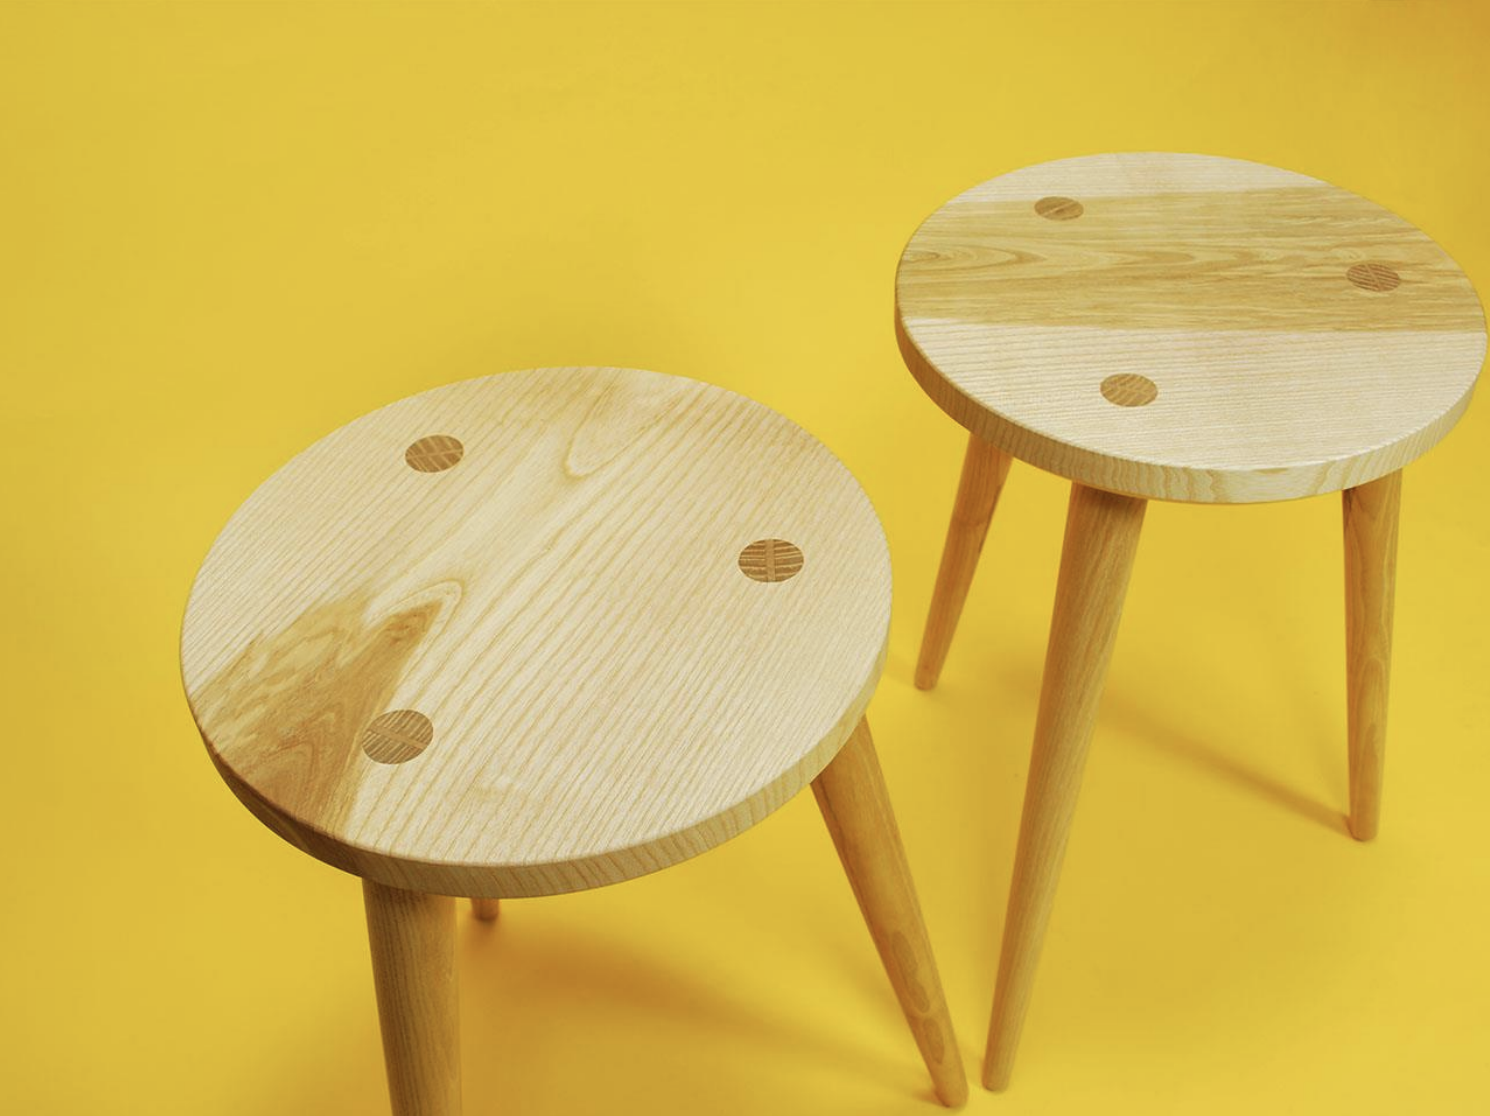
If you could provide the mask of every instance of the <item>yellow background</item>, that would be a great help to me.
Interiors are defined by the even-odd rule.
[[[391,399],[460,377],[545,364],[612,363],[686,374],[751,394],[812,429],[860,476],[887,526],[899,586],[889,668],[871,711],[970,1071],[980,1058],[1064,515],[1064,484],[1016,465],[940,691],[915,693],[910,676],[964,439],[912,383],[891,339],[892,274],[901,245],[922,216],[956,191],[1022,164],[1105,149],[1193,149],[1278,163],[1358,190],[1418,222],[1490,291],[1487,9],[1463,4],[1119,4],[959,6],[48,5],[0,8],[0,356],[4,377],[4,579],[0,1108],[9,1113],[332,1114],[387,1111],[357,882],[274,839],[237,804],[212,771],[178,690],[176,629],[193,570],[230,511],[278,464],[333,427]],[[1152,507],[1012,1092],[973,1092],[970,1113],[1485,1113],[1490,1082],[1490,870],[1486,839],[1490,406],[1483,401],[1406,479],[1383,836],[1367,847],[1345,837],[1342,561],[1336,498],[1242,508]],[[733,843],[673,870],[596,893],[508,903],[495,930],[461,922],[464,1053],[469,1113],[926,1114],[938,1110],[809,795]]]

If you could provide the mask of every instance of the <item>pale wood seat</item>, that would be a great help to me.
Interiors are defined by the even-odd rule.
[[[1073,158],[1019,170],[969,189],[933,213],[910,238],[897,272],[897,326],[908,366],[926,392],[965,428],[1022,461],[1099,488],[1154,499],[1225,503],[1286,499],[1357,486],[1401,467],[1442,438],[1466,407],[1485,352],[1484,318],[1473,287],[1451,258],[1423,232],[1377,204],[1316,179],[1255,163],[1201,156],[1144,154]]]
[[[901,258],[896,281],[896,331],[906,364],[926,392],[971,434],[917,670],[918,686],[936,684],[1011,460],[1017,458],[1074,482],[989,1039],[985,1084],[1001,1089],[1009,1078],[1147,499],[1240,504],[1344,491],[1346,559],[1351,832],[1364,841],[1378,826],[1401,468],[1442,439],[1467,406],[1487,349],[1483,313],[1469,280],[1433,240],[1388,209],[1317,179],[1256,163],[1199,155],[1133,152],[1066,159],[1017,170],[972,188],[939,208],[914,232]]]
[[[473,896],[479,916],[494,917],[498,898],[549,894],[609,884],[677,863],[740,833],[811,783],[942,1101],[956,1104],[966,1094],[961,1062],[864,716],[884,659],[892,588],[885,537],[863,489],[823,445],[779,414],[742,396],[692,380],[629,369],[535,369],[456,383],[396,402],[336,430],[281,468],[244,503],[212,546],[190,594],[182,635],[182,673],[193,714],[216,765],[237,796],[267,825],[309,854],[363,877],[393,1103],[397,1112],[454,1113],[460,1105],[449,895]]]

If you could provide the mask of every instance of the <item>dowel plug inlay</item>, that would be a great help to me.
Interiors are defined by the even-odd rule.
[[[444,471],[454,466],[462,459],[464,451],[463,444],[453,436],[440,434],[423,437],[408,446],[405,452],[405,461],[415,471],[430,473]]]
[[[412,759],[422,753],[433,740],[433,726],[429,719],[415,710],[402,709],[384,713],[372,721],[363,735],[362,748],[369,758],[384,764],[399,764]]]
[[[1158,391],[1156,384],[1148,378],[1138,374],[1124,373],[1111,375],[1102,381],[1100,388],[1102,395],[1110,402],[1116,405],[1126,407],[1136,407],[1143,406],[1151,402],[1157,397]]]
[[[1397,272],[1384,264],[1372,262],[1354,265],[1348,269],[1347,274],[1349,281],[1359,288],[1372,292],[1385,292],[1393,290],[1400,285],[1401,279]]]
[[[1066,221],[1080,217],[1085,209],[1080,202],[1070,198],[1058,196],[1048,196],[1037,200],[1034,204],[1035,212],[1040,216],[1053,221]]]
[[[748,577],[759,582],[780,582],[795,576],[804,566],[804,557],[802,551],[790,542],[778,539],[762,539],[751,543],[740,552],[738,559],[739,568]]]

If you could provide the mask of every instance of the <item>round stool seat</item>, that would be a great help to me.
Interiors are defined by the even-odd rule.
[[[932,214],[910,238],[896,274],[897,330],[905,360],[925,391],[960,424],[1012,456],[1093,487],[1146,498],[1226,503],[1285,499],[1357,486],[1398,469],[1438,442],[1463,412],[1486,353],[1484,318],[1473,288],[1452,259],[1423,232],[1377,204],[1315,178],[1250,162],[1198,155],[1130,153],[1064,159],[1018,170],[965,191]]]
[[[496,897],[554,893],[613,882],[679,862],[744,830],[809,783],[832,758],[862,716],[883,665],[892,590],[885,537],[861,486],[821,443],[773,410],[726,390],[675,376],[611,368],[534,369],[456,383],[404,399],[346,425],[302,452],[255,491],[216,539],[191,591],[182,633],[183,676],[193,714],[216,765],[240,798],[280,835],[325,861],[379,882],[435,894]]]

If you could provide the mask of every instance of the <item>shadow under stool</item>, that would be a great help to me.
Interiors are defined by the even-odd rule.
[[[182,629],[182,673],[191,709],[214,763],[239,800],[268,827],[308,854],[363,878],[374,977],[394,1113],[451,1116],[461,1109],[453,898],[471,896],[477,918],[496,918],[500,898],[548,895],[610,884],[676,864],[743,832],[810,784],[940,1100],[952,1106],[966,1099],[966,1081],[933,957],[864,713],[883,666],[891,601],[890,565],[882,528],[860,485],[821,443],[779,414],[738,394],[681,377],[612,368],[535,369],[459,382],[397,401],[336,430],[287,463],[247,499],[214,542],[193,584]]]
[[[1486,349],[1483,313],[1469,279],[1431,238],[1383,207],[1317,179],[1260,164],[1199,154],[1129,153],[1070,158],[1021,169],[971,188],[936,210],[913,234],[899,262],[895,320],[901,353],[919,385],[971,434],[915,676],[923,690],[936,684],[1012,459],[1016,458],[1073,481],[990,1028],[983,1083],[1000,1090],[1009,1082],[1147,500],[1247,503],[1343,492],[1346,589],[1350,830],[1361,841],[1378,832],[1401,469],[1444,437],[1467,407]]]

